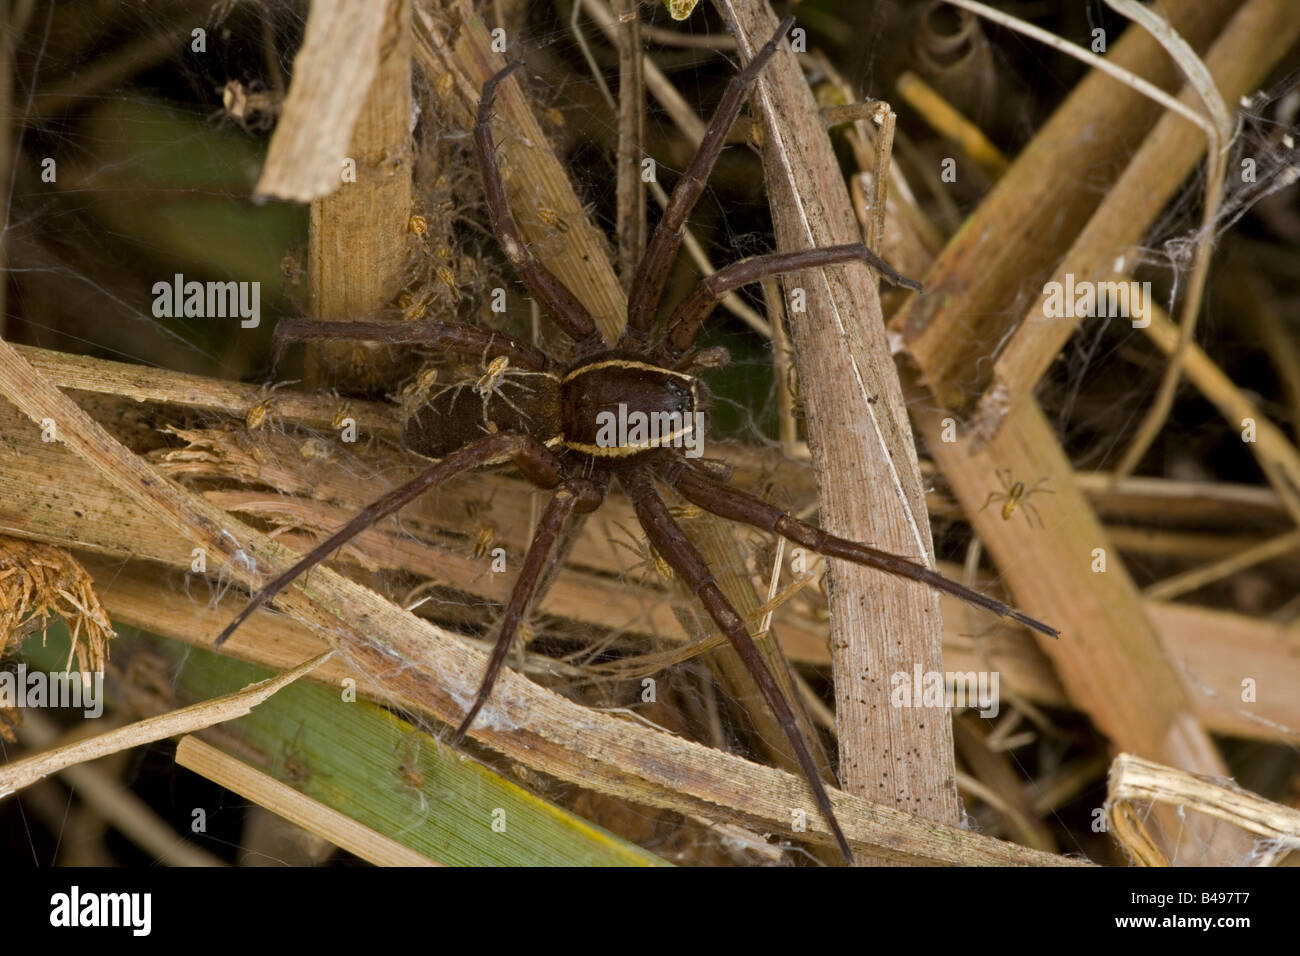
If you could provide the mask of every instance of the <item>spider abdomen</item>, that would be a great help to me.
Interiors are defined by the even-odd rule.
[[[498,432],[517,432],[525,434],[554,449],[562,443],[563,431],[559,377],[549,372],[513,369],[502,366],[496,375],[490,370],[480,378],[445,387],[428,398],[404,423],[403,443],[407,450],[426,458],[440,460],[468,443]]]
[[[696,451],[703,437],[707,392],[703,383],[693,376],[630,357],[607,355],[583,362],[568,372],[560,382],[564,445],[572,450],[603,459],[625,458],[661,447],[684,447]]]

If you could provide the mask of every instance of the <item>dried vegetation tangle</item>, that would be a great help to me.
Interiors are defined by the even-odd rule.
[[[1149,862],[1282,862],[1294,812],[1212,784],[1229,773],[1277,802],[1300,723],[1292,583],[1298,475],[1292,261],[1300,232],[1271,198],[1291,197],[1295,90],[1258,88],[1296,65],[1296,27],[1282,0],[1167,0],[1160,12],[1202,65],[1163,55],[1170,41],[1107,13],[1108,60],[1178,97],[1187,73],[1203,69],[1225,104],[1245,103],[1222,194],[1200,206],[1206,131],[1112,78],[1085,74],[1049,116],[1047,91],[1017,89],[1002,36],[940,4],[884,5],[878,35],[907,37],[878,87],[842,79],[847,55],[826,23],[809,20],[805,53],[770,43],[777,19],[761,0],[718,0],[710,34],[674,32],[643,3],[576,0],[561,14],[451,0],[394,0],[382,13],[351,2],[308,20],[295,69],[279,77],[250,69],[212,84],[232,134],[272,139],[258,191],[312,203],[308,247],[283,253],[285,283],[308,291],[262,346],[301,360],[306,384],[178,373],[20,346],[3,350],[6,495],[15,549],[47,548],[37,577],[0,558],[0,606],[15,644],[33,631],[32,609],[72,616],[93,656],[112,630],[137,627],[281,670],[336,648],[311,680],[359,678],[362,695],[410,717],[375,792],[408,815],[372,840],[303,807],[273,781],[250,782],[239,749],[184,760],[376,862],[406,859],[457,759],[432,738],[459,744],[547,796],[674,860],[781,859],[756,833],[786,834],[817,856],[940,862],[1063,863],[1057,852]],[[1153,278],[1175,318],[1153,303],[1132,330],[1036,317],[1047,283],[1114,269],[1116,279]],[[730,434],[779,436],[779,446],[709,439],[705,460],[676,448],[596,441],[595,413],[618,408],[681,414],[680,439],[711,390]],[[891,706],[892,674],[1001,674],[1000,715]],[[317,797],[332,778],[300,722],[270,730],[270,775]],[[14,288],[28,327],[59,327],[18,226]],[[1139,786],[1111,771],[1112,837],[1076,825],[1104,780],[1112,747]],[[361,176],[337,190],[338,129]],[[1232,180],[1243,155],[1271,179],[1250,191]],[[498,26],[529,67],[513,74],[494,44]],[[957,791],[980,827],[1019,846],[960,830]],[[771,394],[750,406],[736,380],[761,375]],[[669,188],[638,180],[643,155],[655,155]],[[944,591],[941,626],[936,595],[884,579],[881,569]],[[1217,320],[1221,301],[1248,318],[1249,330]],[[754,200],[735,181],[756,180],[761,152],[765,190]],[[245,10],[231,22],[274,24],[275,14]],[[1203,398],[1220,416],[1206,425],[1188,405]],[[1268,376],[1230,357],[1254,349]],[[693,95],[717,108],[710,125],[697,117]],[[955,154],[956,184],[934,172]],[[790,774],[718,751],[748,752]],[[38,436],[53,414],[61,443]],[[275,61],[276,29],[260,34]],[[1211,102],[1188,91],[1186,111]]]

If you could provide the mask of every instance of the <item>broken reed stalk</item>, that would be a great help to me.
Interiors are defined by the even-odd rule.
[[[626,317],[626,303],[621,286],[604,252],[605,240],[591,224],[562,164],[556,157],[520,89],[518,73],[500,87],[495,107],[498,153],[503,169],[515,171],[506,177],[507,193],[525,239],[594,317],[606,343],[614,342]],[[465,131],[472,127],[483,83],[506,65],[506,58],[494,52],[488,30],[468,0],[430,0],[414,9],[415,58],[434,90],[444,120]],[[542,208],[568,225],[561,242],[553,241],[557,230],[537,214]]]
[[[1064,284],[1071,278],[1092,282],[1115,281],[1125,276],[1125,254],[1140,243],[1145,231],[1196,166],[1206,147],[1202,130],[1185,122],[1181,116],[1165,115],[1154,127],[1048,278]],[[1041,294],[1031,296],[1018,328],[992,364],[992,376],[974,414],[972,426],[985,436],[997,428],[1002,412],[1030,393],[1078,324],[1080,319],[1053,317],[1047,306],[1049,291],[1044,284]],[[1284,2],[1255,0],[1230,21],[1205,58],[1226,95],[1235,98],[1253,90],[1294,41],[1300,28]],[[1202,230],[1204,241],[1197,256],[1203,264],[1213,228]],[[1187,343],[1188,313],[1183,316],[1184,350]],[[1196,303],[1194,289],[1185,302],[1185,308]],[[1191,89],[1183,93],[1185,100],[1196,96]]]
[[[63,389],[120,397],[138,403],[153,403],[227,414],[243,421],[253,409],[268,399],[266,391],[258,386],[210,378],[164,369],[111,361],[20,345],[15,349],[54,384]],[[271,417],[318,429],[329,429],[340,407],[339,399],[329,396],[284,390],[271,394]],[[352,400],[350,414],[356,421],[359,433],[395,440],[400,437],[400,422],[392,404]]]
[[[363,100],[346,152],[352,175],[311,201],[306,265],[309,311],[314,318],[343,321],[378,315],[397,298],[415,239],[408,225],[411,214],[415,158],[412,137],[412,77],[411,0],[390,0],[378,6],[365,0],[355,4],[383,24],[371,55],[377,60],[370,83],[353,90],[353,96]],[[405,366],[394,350],[372,343],[332,342],[306,345],[306,377],[309,385],[366,393],[389,388]],[[339,36],[340,48],[303,46],[295,60],[295,79],[290,92],[300,90],[299,70],[309,58],[331,70],[341,57],[355,55],[349,37]],[[291,182],[293,171],[268,169],[262,175]],[[315,115],[312,102],[294,102],[298,115]],[[307,90],[329,94],[332,84],[323,82]]]
[[[294,79],[270,144],[256,194],[307,203],[334,192],[341,183],[342,161],[350,155],[354,131],[366,101],[362,94],[370,88],[381,67],[381,44],[386,39],[393,43],[391,13],[408,0],[384,0],[378,5],[367,0],[339,0],[312,10],[294,66]],[[358,165],[358,175],[371,172]]]
[[[808,437],[819,485],[821,523],[828,531],[930,564],[933,558],[929,523],[910,429],[870,270],[857,264],[785,277],[786,288],[800,287],[806,294],[806,311],[789,313],[807,418]],[[889,698],[889,674],[943,669],[938,595],[925,588],[838,562],[829,562],[831,621],[841,779],[847,788],[939,820],[957,821],[960,810],[953,779],[954,757],[949,719],[921,709],[879,706]],[[786,250],[862,240],[842,175],[807,82],[788,49],[777,54],[758,81],[750,103],[765,119],[764,165],[778,248]],[[747,57],[771,37],[778,23],[765,0],[718,0],[717,6]]]
[[[886,101],[878,101],[873,110],[875,156],[873,170],[871,212],[872,216],[864,238],[868,247],[879,254],[885,233],[888,203],[888,191],[892,161],[892,152],[897,119],[897,115]]]
[[[1109,774],[1106,808],[1114,834],[1135,861],[1145,865],[1170,865],[1153,841],[1143,824],[1141,805],[1154,803],[1206,815],[1228,823],[1258,837],[1250,857],[1258,865],[1278,865],[1291,853],[1300,849],[1300,810],[1269,801],[1240,787],[1229,779],[1185,772],[1122,752],[1113,761]]]
[[[117,752],[204,728],[246,715],[254,707],[283,687],[305,675],[333,655],[332,650],[270,679],[258,683],[231,694],[185,707],[27,757],[0,765],[0,800],[53,773]]]

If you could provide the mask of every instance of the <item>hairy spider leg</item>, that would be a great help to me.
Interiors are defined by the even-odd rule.
[[[557,490],[543,513],[515,583],[500,626],[497,639],[475,700],[449,741],[453,747],[460,744],[489,696],[503,666],[515,635],[562,528],[573,513],[588,513],[595,510],[604,500],[604,487],[586,479],[575,478],[565,481]]]
[[[531,394],[534,390],[519,382],[507,382],[512,375],[518,374],[518,370],[510,369],[508,359],[503,357],[488,363],[486,353],[483,360],[484,374],[478,378],[472,388],[481,397],[484,419],[488,418],[490,399],[497,396],[526,421],[531,421],[532,417],[507,396],[504,391],[506,384],[512,384],[525,394]]]
[[[740,72],[730,80],[694,157],[675,187],[634,276],[629,295],[628,324],[619,346],[625,347],[644,336],[654,322],[672,264],[676,257],[682,238],[682,230],[691,211],[702,194],[712,170],[724,146],[726,137],[736,120],[750,88],[770,59],[775,55],[779,43],[795,22],[792,16],[782,21],[775,34]]]
[[[503,432],[470,443],[423,471],[414,478],[371,503],[326,540],[257,592],[245,607],[215,640],[214,647],[220,647],[248,617],[301,575],[328,558],[334,551],[387,516],[395,512],[430,488],[440,484],[471,468],[511,460],[530,481],[542,488],[555,488],[563,478],[563,467],[551,451],[530,436],[509,432]]]
[[[547,370],[552,363],[540,349],[498,332],[461,324],[427,320],[405,322],[391,321],[328,321],[316,319],[286,318],[278,322],[274,336],[273,367],[277,367],[290,343],[317,340],[345,340],[370,341],[385,344],[422,344],[465,356],[507,357],[512,364],[539,372]]]
[[[742,619],[722,592],[705,562],[677,524],[659,495],[647,470],[638,468],[619,474],[619,478],[651,543],[701,603],[740,657],[786,735],[822,814],[846,860],[852,863],[853,853],[835,815],[829,796],[811,752],[798,727],[794,714],[748,632]]]
[[[1059,631],[989,596],[951,580],[932,570],[902,557],[833,535],[814,525],[796,518],[778,507],[732,486],[714,481],[690,469],[684,461],[677,460],[659,468],[660,478],[689,501],[718,516],[752,525],[775,534],[827,556],[874,568],[896,576],[918,581],[1003,617],[1011,618],[1049,637],[1059,638]]]
[[[513,61],[484,83],[473,133],[473,142],[484,185],[486,200],[494,233],[500,241],[503,251],[532,295],[554,320],[575,342],[589,345],[597,341],[598,333],[592,316],[576,297],[536,258],[528,247],[512,211],[496,157],[491,125],[493,108],[497,87],[512,73],[523,64],[519,61]]]
[[[860,261],[877,270],[891,284],[921,291],[921,283],[900,274],[861,242],[760,255],[727,265],[702,280],[691,294],[677,306],[669,320],[662,352],[669,361],[675,360],[692,346],[705,320],[726,294],[748,283],[785,272],[856,261]]]

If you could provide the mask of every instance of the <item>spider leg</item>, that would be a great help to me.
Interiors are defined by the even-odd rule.
[[[549,449],[531,437],[515,433],[504,432],[469,443],[420,473],[414,478],[373,502],[322,543],[256,593],[245,607],[219,635],[213,645],[219,648],[250,615],[304,573],[328,558],[334,551],[387,516],[395,512],[427,490],[470,468],[512,460],[533,483],[543,487],[555,487],[563,477],[562,467]]]
[[[778,44],[793,24],[794,18],[789,16],[781,23],[772,39],[760,49],[742,71],[731,79],[693,159],[674,189],[634,276],[628,303],[628,329],[623,340],[643,335],[652,324],[682,238],[682,229],[692,209],[702,194],[712,169],[724,146],[726,136],[735,122],[751,85],[777,50]]]
[[[425,344],[463,355],[506,356],[511,363],[536,371],[545,371],[551,363],[541,350],[500,333],[465,325],[428,320],[404,322],[390,321],[328,321],[309,319],[285,318],[278,322],[274,336],[273,367],[278,366],[289,345],[297,341],[349,339],[390,344]]]
[[[1046,528],[1041,514],[1035,506],[1028,500],[1028,495],[1022,502],[1027,519],[1032,527],[1034,524],[1034,518],[1036,518],[1039,529]]]
[[[451,738],[451,746],[458,746],[489,696],[503,666],[516,632],[562,528],[573,512],[586,513],[598,508],[604,497],[604,487],[586,479],[574,478],[564,482],[553,496],[541,518],[524,560],[523,566],[515,583],[501,623],[496,642],[475,700]]]
[[[639,468],[618,476],[653,547],[671,566],[700,602],[737,652],[788,738],[818,806],[846,860],[853,862],[852,851],[840,827],[828,794],[808,746],[798,728],[794,714],[745,627],[744,622],[718,586],[706,563],[673,519],[647,471]]]
[[[996,500],[1001,500],[1006,498],[1005,493],[995,491],[990,493],[984,504],[977,513],[984,511]]]
[[[679,460],[660,467],[660,477],[688,500],[715,515],[753,525],[827,556],[874,568],[896,576],[914,580],[955,596],[971,604],[985,608],[1002,617],[1009,617],[1047,636],[1059,638],[1059,631],[991,597],[953,581],[934,571],[905,558],[830,534],[817,526],[797,519],[776,506],[732,486],[718,483],[693,471]]]
[[[665,351],[671,360],[691,347],[704,321],[726,294],[739,287],[766,277],[792,271],[860,260],[875,269],[892,284],[922,291],[920,283],[901,275],[862,243],[847,244],[760,255],[738,261],[720,269],[699,283],[693,293],[677,306],[668,323]]]
[[[498,389],[493,394],[504,402],[513,410],[519,414],[525,421],[532,421],[532,417],[510,398],[504,394],[504,389],[507,382],[503,381]],[[526,386],[521,383],[515,382],[514,385],[519,388],[527,394],[532,392],[532,389]],[[487,400],[492,396],[490,395],[484,397],[484,413],[486,418],[487,412]]]
[[[515,60],[484,83],[473,133],[474,147],[484,185],[485,195],[493,229],[500,241],[502,249],[523,282],[537,301],[575,342],[584,343],[597,339],[595,320],[577,298],[536,258],[528,247],[512,211],[497,159],[492,134],[492,112],[497,88],[511,73],[523,64]]]

